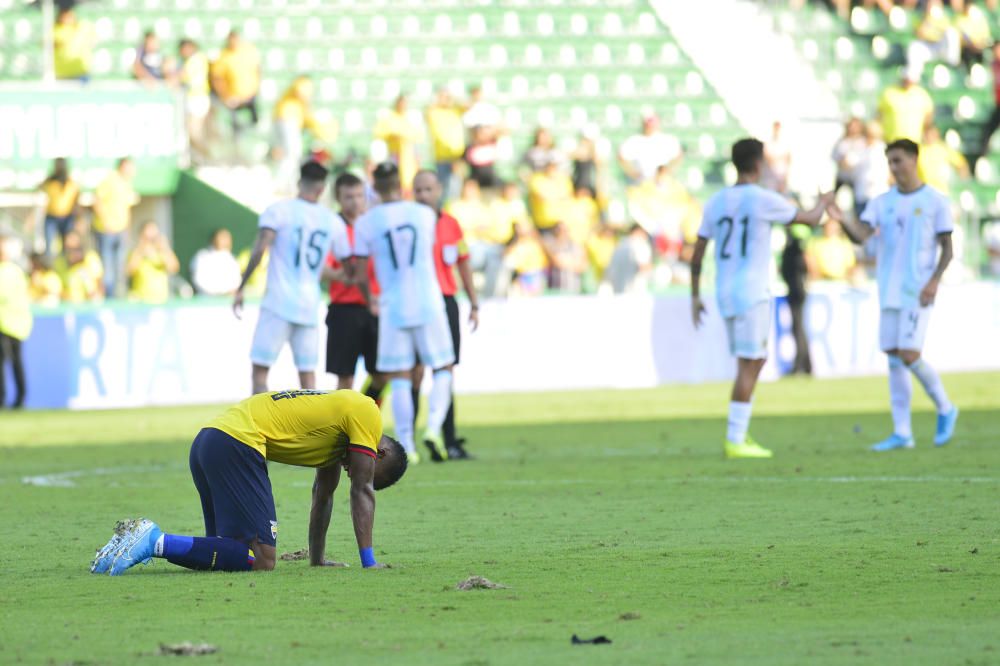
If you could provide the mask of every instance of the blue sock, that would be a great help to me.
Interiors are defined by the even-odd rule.
[[[234,539],[221,537],[193,537],[164,534],[162,538],[162,546],[158,543],[155,556],[164,558],[176,565],[195,570],[248,571],[253,568],[254,555],[247,545]]]

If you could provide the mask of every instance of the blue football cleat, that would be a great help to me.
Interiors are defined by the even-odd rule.
[[[115,527],[113,535],[106,545],[97,551],[91,564],[90,571],[95,574],[104,574],[108,572],[115,557],[121,548],[121,541],[123,536],[126,532],[129,521],[119,521]]]
[[[147,563],[151,560],[157,540],[163,533],[157,525],[148,519],[139,519],[126,522],[117,553],[114,557],[108,574],[114,576],[120,575],[136,564]]]
[[[870,450],[877,452],[882,452],[900,449],[909,449],[914,448],[915,443],[912,437],[905,437],[895,434],[888,438],[871,446]]]
[[[938,415],[937,419],[936,432],[934,440],[935,446],[943,446],[949,442],[953,435],[959,414],[959,410],[957,406],[953,406],[951,410],[947,414]]]

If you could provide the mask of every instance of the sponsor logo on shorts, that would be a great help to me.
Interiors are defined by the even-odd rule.
[[[277,539],[278,529],[278,525],[277,521],[271,519],[270,523],[271,529],[271,535],[273,539]]]

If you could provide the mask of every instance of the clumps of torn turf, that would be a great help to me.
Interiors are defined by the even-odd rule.
[[[292,561],[307,560],[309,557],[309,553],[308,549],[301,549],[296,551],[284,553],[280,555],[280,560],[285,561]]]
[[[158,654],[162,656],[195,656],[212,654],[218,651],[218,647],[207,643],[199,644],[193,644],[190,642],[185,642],[174,644],[160,644]]]
[[[460,582],[456,585],[456,590],[490,589],[507,589],[507,586],[499,583],[495,583],[481,576],[472,576]]]

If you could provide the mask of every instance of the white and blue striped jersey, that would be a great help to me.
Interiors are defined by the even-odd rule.
[[[386,317],[397,328],[408,328],[422,326],[444,310],[444,301],[436,274],[433,253],[437,215],[429,206],[409,201],[399,201],[377,205],[354,223],[355,237],[354,255],[362,257],[372,257],[381,291],[380,298],[380,317]]]
[[[859,219],[877,231],[877,276],[880,304],[883,309],[915,309],[919,307],[919,295],[933,274],[937,263],[938,235],[952,232],[954,227],[949,199],[927,184],[912,192],[902,194],[896,186],[868,203]]]
[[[345,225],[341,218],[325,207],[299,198],[278,201],[263,211],[259,219],[259,227],[273,230],[276,235],[269,251],[267,282],[261,306],[289,322],[301,325],[316,325],[320,300],[319,281],[326,257],[331,252],[342,260],[352,255]]]
[[[770,299],[771,235],[772,224],[789,224],[798,213],[796,205],[775,192],[753,184],[740,184],[725,188],[710,198],[705,207],[702,224],[698,233],[699,237],[715,240],[716,290],[720,313],[727,318],[741,315],[758,303]]]

